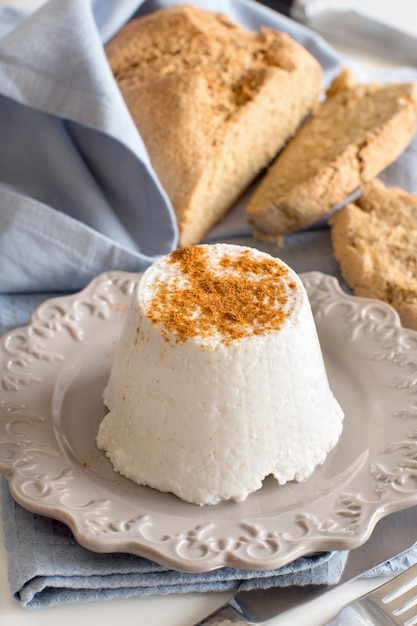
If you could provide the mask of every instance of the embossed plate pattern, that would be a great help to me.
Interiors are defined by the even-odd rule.
[[[198,507],[181,501],[174,496],[137,485],[115,473],[107,459],[95,446],[96,431],[105,411],[100,397],[108,376],[115,347],[138,275],[121,272],[99,275],[86,289],[76,295],[46,301],[34,312],[29,326],[14,330],[2,338],[0,350],[0,469],[6,474],[14,497],[26,509],[64,521],[84,547],[101,552],[126,552],[140,555],[179,570],[200,572],[223,566],[257,570],[276,568],[313,551],[356,547],[367,539],[377,521],[386,514],[417,503],[417,333],[402,329],[392,308],[380,302],[358,298],[343,293],[334,277],[315,272],[302,275],[313,309],[331,385],[346,414],[342,437],[337,447],[306,483],[279,486],[269,477],[262,488],[242,503],[226,503],[212,507]]]

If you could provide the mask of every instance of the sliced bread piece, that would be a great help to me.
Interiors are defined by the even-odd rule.
[[[335,255],[339,262],[343,276],[356,295],[380,299],[392,305],[397,311],[404,326],[417,330],[417,197],[409,194],[398,188],[386,188],[380,181],[374,180],[363,186],[361,195],[356,202],[350,203],[330,218],[332,244]]]
[[[322,71],[314,57],[287,35],[265,28],[256,33],[234,24],[226,16],[187,5],[183,5],[161,10],[131,21],[108,43],[106,51],[112,69],[128,107],[145,143],[155,170],[174,206],[180,230],[180,244],[184,246],[198,242],[226,212],[261,170],[271,161],[318,101],[322,86]]]
[[[417,86],[410,83],[383,85],[375,84],[369,85],[355,84],[350,75],[344,72],[330,89],[328,97],[305,123],[276,159],[250,199],[247,208],[249,219],[264,232],[273,235],[282,235],[307,227],[328,213],[331,208],[347,199],[362,183],[370,180],[392,163],[405,150],[415,133],[417,116]]]

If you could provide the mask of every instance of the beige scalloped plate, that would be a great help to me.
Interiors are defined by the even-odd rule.
[[[343,434],[337,447],[306,483],[280,486],[271,478],[244,502],[201,507],[185,503],[174,496],[137,485],[115,473],[106,457],[95,446],[95,435],[105,413],[101,395],[108,376],[114,352],[138,275],[121,272],[112,272],[98,276],[86,289],[75,295],[47,301],[36,309],[28,326],[14,330],[2,338],[0,349],[0,469],[7,477],[14,498],[26,509],[64,521],[82,545],[97,552],[125,552],[140,555],[172,568],[196,573],[224,566],[261,571],[276,568],[311,552],[354,548],[366,541],[380,517],[417,503],[417,333],[402,328],[394,311],[385,304],[344,294],[335,278],[315,272],[302,275],[312,306],[332,389],[346,412]]]

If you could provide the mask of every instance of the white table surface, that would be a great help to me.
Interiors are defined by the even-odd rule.
[[[103,626],[113,626],[117,623],[128,623],[137,626],[192,626],[199,620],[222,604],[230,597],[230,593],[215,593],[160,596],[117,600],[96,601],[88,603],[67,604],[63,606],[44,609],[24,609],[11,598],[7,575],[7,555],[4,547],[1,517],[0,518],[0,626],[79,626],[89,626],[93,623]],[[296,608],[267,622],[271,626],[322,626],[335,615],[340,607],[345,603],[372,589],[385,580],[376,578],[358,580],[344,585],[308,604]],[[383,14],[386,20],[392,19],[395,26],[417,35],[417,6],[414,0],[369,0],[336,2],[328,0],[332,6],[361,8],[370,16]],[[353,50],[333,39],[328,39],[330,43],[342,53],[350,56],[369,66],[393,66],[388,50],[381,56],[370,56],[366,51],[358,49]],[[36,7],[42,4],[44,0],[0,0],[0,3],[15,6]]]

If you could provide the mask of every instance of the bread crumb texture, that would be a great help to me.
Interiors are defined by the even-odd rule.
[[[113,72],[129,109],[145,143],[155,170],[171,200],[179,223],[181,245],[196,244],[226,212],[255,177],[276,155],[304,118],[317,103],[322,87],[322,74],[320,66],[311,54],[285,34],[266,28],[254,33],[233,23],[223,14],[201,10],[189,4],[160,10],[127,23],[107,45],[106,52]]]
[[[358,296],[376,298],[392,305],[399,314],[403,326],[417,330],[417,198],[398,188],[386,188],[380,180],[374,180],[363,186],[361,195],[356,202],[350,203],[330,218],[332,244],[335,255],[339,262],[345,280]]]
[[[354,83],[352,76],[343,71],[330,88],[327,98],[306,122],[277,158],[268,173],[249,200],[247,210],[251,221],[266,232],[275,235],[284,235],[308,226],[324,216],[336,205],[341,203],[363,183],[372,179],[399,157],[409,144],[415,132],[417,116],[417,86],[409,83],[383,85],[379,84],[366,85]]]

